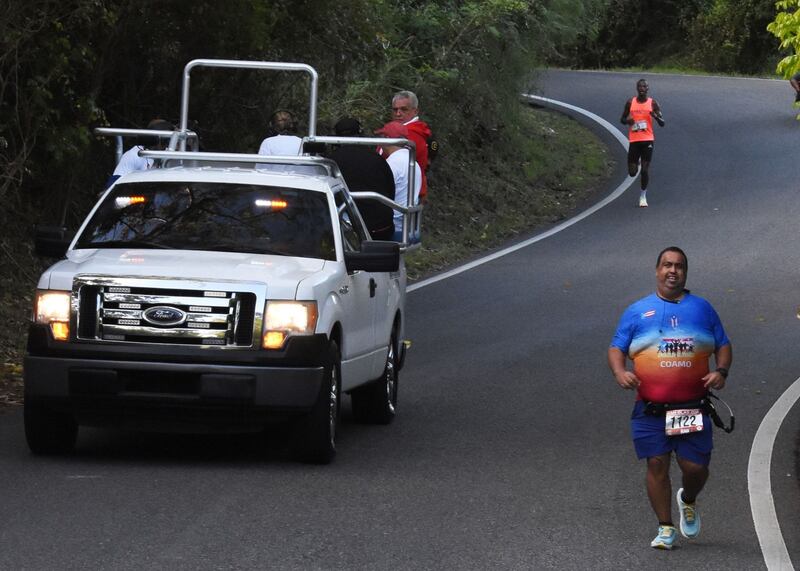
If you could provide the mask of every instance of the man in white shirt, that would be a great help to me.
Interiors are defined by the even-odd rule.
[[[277,155],[290,156],[299,155],[301,150],[302,139],[294,134],[296,131],[295,121],[291,112],[284,110],[279,110],[271,117],[269,126],[272,135],[264,139],[261,144],[259,149],[258,154],[263,155]]]
[[[166,148],[170,138],[158,137],[154,137],[152,142],[146,146],[142,144],[136,145],[129,149],[123,154],[112,175],[105,186],[107,187],[114,183],[117,179],[131,172],[152,168],[154,164],[154,160],[145,158],[139,156],[139,152],[144,149],[157,150],[162,150]],[[167,121],[160,119],[154,119],[147,125],[147,129],[156,130],[174,131],[176,127]]]
[[[393,174],[395,185],[395,202],[403,206],[408,205],[409,150],[400,146],[390,145],[381,145],[382,153],[391,169]],[[394,121],[383,126],[377,132],[387,138],[406,138],[407,134],[406,126]],[[422,173],[418,163],[414,160],[414,181],[413,204],[418,204],[422,180]],[[393,219],[395,230],[394,241],[402,241],[403,215],[395,210]]]
[[[138,153],[146,148],[142,145],[135,145],[126,151],[121,157],[120,161],[116,166],[112,176],[118,178],[133,171],[146,170],[152,166],[154,160],[140,157]]]

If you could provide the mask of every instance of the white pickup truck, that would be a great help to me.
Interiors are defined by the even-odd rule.
[[[105,192],[74,236],[41,232],[36,250],[43,255],[65,256],[40,276],[24,365],[25,393],[24,417],[27,442],[34,453],[67,452],[75,447],[79,425],[106,426],[162,431],[260,431],[275,418],[296,422],[296,450],[304,460],[326,464],[334,458],[341,396],[350,393],[356,420],[388,424],[396,414],[399,369],[403,364],[406,276],[402,253],[409,248],[409,230],[419,227],[420,207],[389,204],[404,214],[404,242],[372,241],[336,163],[317,156],[271,157],[245,154],[186,151],[189,72],[198,66],[301,70],[311,74],[310,131],[305,143],[375,144],[375,140],[315,137],[316,72],[302,64],[196,59],[185,68],[181,126],[167,151],[142,151],[162,167],[126,174]]]

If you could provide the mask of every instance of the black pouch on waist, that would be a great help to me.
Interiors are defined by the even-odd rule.
[[[644,410],[644,414],[650,416],[665,416],[667,411],[679,409],[701,409],[703,413],[708,414],[714,409],[707,397],[698,400],[676,403],[659,403],[651,401],[644,401],[645,406]]]

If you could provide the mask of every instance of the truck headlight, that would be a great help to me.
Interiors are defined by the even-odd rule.
[[[295,335],[311,335],[315,332],[318,313],[316,302],[312,301],[305,302],[293,301],[268,301],[266,307],[262,343],[262,347],[266,349],[280,349],[288,337]]]
[[[60,341],[66,341],[69,337],[69,324],[71,300],[71,293],[67,291],[37,290],[36,295],[34,311],[34,323],[49,325],[54,338]]]

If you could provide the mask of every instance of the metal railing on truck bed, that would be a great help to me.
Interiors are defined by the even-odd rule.
[[[139,152],[140,156],[159,160],[164,164],[177,162],[183,166],[208,166],[221,163],[237,166],[252,165],[254,169],[260,164],[318,167],[326,169],[328,175],[344,179],[333,161],[307,154],[295,156],[271,156],[245,153],[201,152],[197,150],[198,142],[197,134],[188,129],[191,73],[194,68],[199,67],[285,71],[296,71],[307,73],[310,78],[308,118],[308,133],[303,139],[303,148],[316,145],[394,145],[409,149],[408,193],[405,206],[376,192],[351,192],[352,197],[376,201],[389,207],[403,215],[403,224],[401,249],[405,251],[419,247],[422,205],[415,204],[414,193],[416,174],[415,143],[405,139],[316,136],[318,75],[315,69],[307,64],[278,62],[207,59],[197,59],[189,62],[184,68],[182,89],[180,125],[177,131],[162,131],[143,129],[122,129],[105,127],[95,129],[95,134],[118,137],[118,160],[121,155],[121,136],[152,136],[171,137],[166,151],[144,150]],[[187,142],[193,150],[187,152]],[[313,177],[314,171],[305,172]]]

